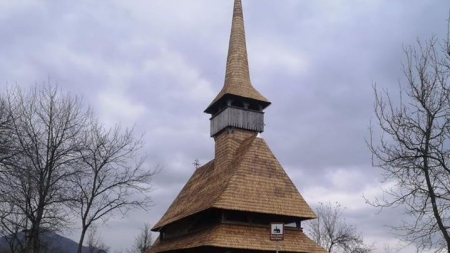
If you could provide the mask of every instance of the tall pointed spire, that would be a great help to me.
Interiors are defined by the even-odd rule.
[[[234,5],[233,17],[232,24],[226,68],[225,82],[222,89],[205,111],[207,113],[213,114],[216,102],[222,99],[227,94],[241,97],[247,99],[258,101],[265,107],[271,103],[253,87],[250,80],[248,59],[247,52],[242,5],[241,0],[235,0]]]
[[[251,86],[249,73],[248,58],[247,53],[245,33],[243,15],[241,0],[235,0],[234,7],[232,24],[232,28],[230,38],[228,56],[227,60],[225,82],[225,86],[229,85],[233,85],[245,87]]]

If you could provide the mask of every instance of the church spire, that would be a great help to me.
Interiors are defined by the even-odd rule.
[[[234,7],[232,24],[226,68],[225,82],[222,89],[205,111],[207,113],[214,115],[223,106],[227,96],[236,96],[249,101],[254,101],[258,103],[258,107],[266,108],[271,103],[253,87],[250,80],[245,34],[242,5],[241,0],[235,0]]]
[[[232,28],[230,38],[228,55],[227,60],[225,82],[225,86],[241,86],[242,88],[246,88],[251,87],[249,72],[248,59],[247,53],[245,33],[242,7],[241,0],[235,0],[234,7],[233,15]]]

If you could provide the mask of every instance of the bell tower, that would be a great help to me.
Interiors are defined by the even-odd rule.
[[[234,0],[233,17],[226,68],[225,81],[223,87],[204,112],[210,114],[210,134],[215,140],[215,154],[213,159],[194,170],[192,175],[160,220],[153,226],[152,231],[158,232],[159,236],[147,253],[207,253],[211,252],[222,253],[238,252],[243,253],[266,253],[274,251],[275,243],[269,238],[272,222],[284,223],[284,240],[279,243],[279,251],[293,253],[326,253],[326,251],[305,235],[301,226],[303,221],[316,218],[315,214],[299,192],[274,155],[263,138],[258,138],[257,134],[264,131],[264,110],[271,103],[252,86],[250,79],[241,0]]]
[[[234,7],[231,32],[227,60],[224,86],[205,111],[205,113],[211,114],[210,125],[211,125],[210,132],[211,136],[215,138],[225,130],[230,129],[238,129],[245,130],[256,133],[264,132],[264,114],[263,110],[271,103],[252,86],[250,78],[244,25],[242,5],[241,0],[235,0]]]

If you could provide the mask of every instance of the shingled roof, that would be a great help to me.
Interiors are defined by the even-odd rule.
[[[161,240],[157,239],[148,253],[164,252],[177,249],[190,249],[200,247],[208,246],[225,248],[246,249],[266,251],[273,251],[275,243],[269,239],[270,231],[270,227],[261,227],[240,225],[228,224],[218,224],[218,225],[190,234],[178,238]],[[284,240],[279,242],[279,250],[282,252],[296,252],[323,253],[328,252],[310,239],[300,230],[293,230],[286,228],[284,232]]]
[[[223,167],[217,166],[214,159],[196,170],[159,222],[152,229],[158,231],[161,227],[180,219],[210,208],[214,208],[272,214],[309,219],[317,217],[298,191],[264,140],[253,135],[241,143],[235,154],[233,162]]]
[[[229,48],[227,60],[225,82],[222,89],[208,107],[205,111],[206,112],[219,100],[224,96],[228,94],[242,97],[256,100],[262,102],[266,107],[270,104],[269,100],[259,93],[252,85],[250,79],[246,42],[242,7],[241,0],[236,0],[234,6],[232,26],[229,44]]]

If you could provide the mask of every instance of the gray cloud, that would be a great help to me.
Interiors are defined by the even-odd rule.
[[[107,124],[121,123],[126,126],[136,125],[137,133],[145,133],[146,150],[150,155],[149,168],[161,164],[165,169],[155,178],[154,207],[149,213],[137,212],[125,219],[113,218],[110,225],[102,229],[104,240],[114,248],[119,249],[132,243],[133,237],[145,221],[155,223],[170,204],[194,170],[193,161],[197,158],[204,164],[213,157],[214,142],[209,136],[209,118],[203,111],[223,84],[232,8],[232,1],[180,0],[124,1],[94,2],[93,1],[4,1],[0,3],[0,82],[16,83],[25,87],[44,81],[49,77],[59,82],[63,89],[83,96]],[[353,1],[343,0],[299,1],[243,0],[250,66],[253,85],[273,102],[266,112],[266,131],[263,136],[300,191],[313,206],[319,201],[342,201],[351,209],[348,219],[358,224],[366,237],[372,240],[392,242],[383,224],[389,223],[400,214],[395,211],[374,215],[376,211],[364,204],[362,193],[371,196],[377,192],[379,171],[370,167],[370,157],[364,139],[368,137],[367,127],[372,116],[372,83],[376,82],[383,87],[395,89],[401,76],[402,46],[415,43],[416,37],[425,38],[435,34],[440,38],[446,38],[447,27],[448,3],[443,0],[419,1]]]

